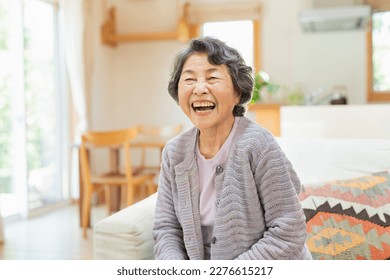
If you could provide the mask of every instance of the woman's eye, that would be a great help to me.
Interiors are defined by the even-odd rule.
[[[185,81],[189,82],[194,81],[196,80],[193,78],[186,78]]]
[[[210,80],[217,80],[218,78],[213,76],[208,78]]]

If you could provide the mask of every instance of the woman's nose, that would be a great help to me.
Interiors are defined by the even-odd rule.
[[[207,87],[206,82],[202,81],[197,81],[199,82],[196,82],[193,92],[193,93],[197,95],[206,94],[208,91]]]

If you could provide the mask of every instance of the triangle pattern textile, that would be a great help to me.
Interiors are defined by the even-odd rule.
[[[307,243],[314,259],[332,260],[369,259],[390,259],[390,176],[389,171],[384,171],[365,176],[346,180],[339,180],[308,185],[304,185],[300,194],[302,205],[306,218],[308,236]]]

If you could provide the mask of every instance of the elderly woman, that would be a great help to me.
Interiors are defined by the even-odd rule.
[[[239,53],[219,40],[211,38],[193,39],[187,49],[178,54],[167,90],[194,125],[195,127],[173,139],[166,146],[163,153],[153,233],[155,241],[155,259],[310,259],[311,256],[305,244],[306,238],[305,218],[298,197],[300,182],[292,166],[273,137],[268,131],[244,117],[246,105],[250,100],[253,86],[252,69],[247,66]]]

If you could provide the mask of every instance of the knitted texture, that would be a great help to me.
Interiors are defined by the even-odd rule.
[[[236,133],[233,139],[226,164],[221,164],[222,172],[216,174],[215,183],[217,198],[217,209],[214,226],[213,239],[211,246],[211,259],[310,259],[311,255],[306,246],[306,230],[305,219],[298,196],[300,188],[300,182],[291,164],[271,134],[266,130],[244,117],[240,117]],[[204,253],[199,210],[199,177],[196,159],[195,145],[198,131],[194,128],[169,141],[164,150],[160,176],[153,234],[156,243],[154,249],[156,259],[204,259]]]

